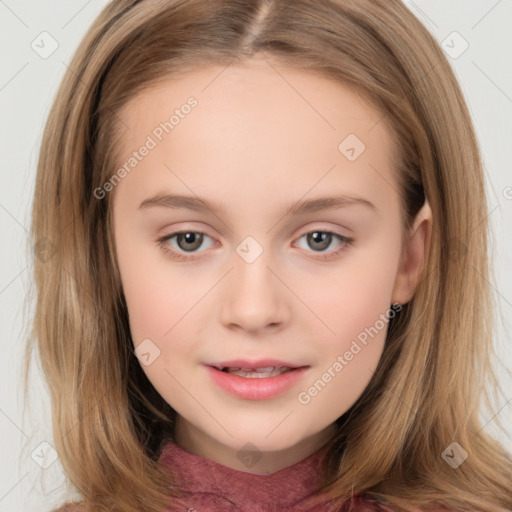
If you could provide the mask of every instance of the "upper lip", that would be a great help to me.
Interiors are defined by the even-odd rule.
[[[297,364],[279,360],[273,359],[245,360],[240,359],[235,360],[231,360],[227,361],[204,363],[209,366],[221,369],[228,367],[233,368],[247,368],[254,369],[258,368],[275,367],[281,367],[298,368],[306,365]]]

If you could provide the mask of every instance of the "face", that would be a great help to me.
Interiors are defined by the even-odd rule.
[[[369,383],[382,355],[392,302],[404,303],[411,298],[424,251],[429,214],[425,209],[408,237],[402,241],[398,184],[392,162],[394,147],[391,132],[380,112],[349,89],[318,74],[273,63],[271,59],[255,58],[241,65],[202,67],[162,82],[137,95],[119,112],[122,145],[118,150],[118,182],[105,185],[100,194],[113,193],[114,241],[134,346],[149,381],[177,413],[175,441],[189,451],[243,471],[267,474],[299,461],[321,447],[335,432],[334,422],[355,403]],[[285,366],[288,370],[280,376],[231,375],[213,365],[247,368]]]

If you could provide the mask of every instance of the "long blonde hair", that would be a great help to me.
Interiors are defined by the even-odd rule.
[[[370,384],[352,408],[337,420],[338,433],[328,444],[328,461],[316,500],[347,499],[356,491],[403,511],[443,506],[459,510],[512,511],[512,458],[483,428],[478,416],[481,399],[491,408],[488,387],[500,388],[490,364],[493,351],[493,301],[490,289],[487,207],[480,154],[468,110],[453,71],[435,39],[400,0],[115,0],[105,7],[83,39],[60,86],[44,131],[37,173],[30,241],[36,249],[33,264],[37,299],[31,335],[26,348],[25,380],[33,347],[37,344],[51,399],[55,445],[66,474],[83,497],[86,511],[163,512],[181,492],[173,484],[172,474],[157,462],[164,442],[172,438],[174,412],[151,385],[134,354],[112,237],[111,197],[97,200],[92,191],[104,184],[115,169],[117,111],[136,94],[162,78],[203,65],[242,62],[260,51],[277,62],[319,72],[355,89],[381,110],[393,129],[399,159],[396,164],[403,205],[404,232],[427,197],[433,211],[433,228],[427,267],[412,300],[390,324],[383,356]],[[456,441],[469,457],[455,470],[441,455]]]

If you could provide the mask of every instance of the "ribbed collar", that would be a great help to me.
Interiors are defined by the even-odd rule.
[[[190,510],[241,511],[262,512],[281,511],[305,511],[312,512],[332,510],[339,510],[340,504],[335,509],[324,506],[311,508],[305,507],[304,502],[319,486],[324,451],[320,449],[304,459],[294,464],[267,475],[263,475],[237,470],[184,450],[173,441],[165,444],[159,462],[173,473],[176,485],[187,494],[180,502]],[[370,510],[374,507],[369,508],[357,506],[367,502],[355,494],[352,506],[357,505],[351,510]]]

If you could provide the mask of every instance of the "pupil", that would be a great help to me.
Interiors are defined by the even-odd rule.
[[[195,233],[191,232],[184,233],[178,234],[178,238],[177,242],[180,247],[184,250],[192,250],[196,249],[201,246],[202,240],[202,234]],[[192,247],[188,246],[182,247],[181,240],[185,240],[186,244],[192,244]]]
[[[312,240],[314,244],[316,243],[320,243],[320,245],[319,249],[324,249],[329,246],[331,239],[331,235],[330,233],[320,232],[313,232],[308,235],[308,242]]]
[[[178,234],[178,245],[184,250],[194,250],[201,246],[202,240],[203,235],[198,233],[188,232],[184,233]],[[330,233],[320,232],[313,232],[308,235],[308,243],[319,244],[319,247],[316,248],[320,250],[327,248],[330,244],[332,236]],[[182,244],[180,242],[185,239],[186,244],[189,244],[189,247],[182,247]]]

